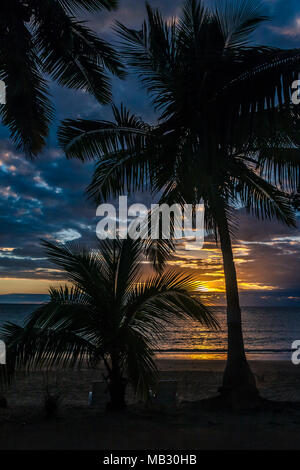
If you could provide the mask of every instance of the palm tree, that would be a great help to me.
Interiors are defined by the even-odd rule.
[[[36,156],[44,146],[53,114],[53,108],[51,104],[46,76],[63,86],[77,90],[85,90],[90,93],[101,103],[105,104],[111,101],[110,82],[106,70],[120,77],[124,75],[118,55],[111,46],[97,36],[81,21],[76,20],[75,15],[83,11],[91,12],[103,9],[111,10],[117,8],[117,0],[3,0],[1,4],[0,27],[0,80],[4,80],[6,87],[6,105],[0,105],[0,112],[3,124],[8,126],[11,137],[18,149],[22,149],[29,156]]]
[[[78,120],[64,120],[59,131],[59,141],[68,158],[78,158],[84,161],[97,158],[94,176],[87,193],[99,203],[111,196],[138,190],[151,190],[153,194],[160,196],[160,202],[173,203],[204,203],[207,229],[213,230],[220,243],[223,259],[227,304],[228,344],[227,363],[223,378],[222,395],[231,404],[237,400],[255,401],[258,397],[256,383],[245,356],[237,278],[233,255],[231,238],[234,227],[234,209],[243,206],[262,220],[275,218],[291,227],[295,227],[295,216],[287,192],[299,188],[300,137],[299,110],[290,103],[292,82],[300,65],[300,51],[250,45],[251,34],[266,18],[261,14],[256,1],[220,1],[216,9],[206,9],[201,1],[187,0],[180,18],[165,22],[159,12],[147,5],[148,18],[138,32],[118,23],[117,29],[123,40],[122,50],[131,68],[138,73],[160,116],[156,126],[151,126],[132,114],[122,105],[120,110],[113,106],[115,122]]]
[[[127,382],[131,383],[137,393],[146,395],[157,374],[157,369],[153,359],[153,351],[167,326],[179,319],[192,319],[210,327],[218,327],[212,313],[193,295],[194,281],[193,276],[185,276],[170,270],[161,275],[155,275],[145,280],[142,279],[140,268],[145,246],[139,241],[128,240],[100,241],[98,249],[91,252],[83,248],[44,242],[49,259],[65,271],[67,280],[73,285],[50,290],[50,301],[37,309],[23,328],[10,323],[5,325],[2,330],[2,336],[7,346],[7,372],[11,373],[18,367],[31,369],[39,367],[74,367],[84,364],[94,367],[102,360],[106,369],[111,408],[121,408],[125,407],[125,393]]]

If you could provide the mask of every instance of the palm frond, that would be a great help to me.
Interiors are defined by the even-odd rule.
[[[156,334],[164,332],[164,324],[173,324],[179,319],[193,319],[204,325],[214,328],[218,328],[218,323],[213,314],[200,300],[200,292],[196,294],[195,289],[195,284],[196,278],[191,275],[186,276],[173,270],[167,270],[163,276],[158,275],[149,280],[144,283],[139,283],[133,291],[128,301],[128,309],[127,313],[128,319],[133,327],[144,333],[145,335],[149,334],[153,336],[154,331]]]
[[[79,120],[67,120],[63,121],[58,133],[59,144],[65,152],[68,158],[77,158],[83,161],[97,158],[112,154],[126,154],[126,149],[143,148],[143,143],[146,137],[150,134],[151,128],[137,117],[129,112],[122,104],[119,110],[116,106],[112,106],[115,118],[115,122],[103,121]]]
[[[123,367],[136,394],[140,397],[146,399],[148,398],[150,389],[154,386],[158,378],[158,370],[154,360],[154,355],[153,350],[149,347],[149,343],[142,334],[140,334],[134,329],[129,328],[126,333],[126,343],[128,346],[124,358]]]
[[[232,102],[241,109],[243,113],[255,113],[258,109],[261,113],[266,109],[273,109],[279,105],[288,105],[291,103],[292,87],[293,82],[298,79],[298,75],[300,70],[300,49],[282,50],[282,49],[267,47],[254,47],[243,52],[244,58],[239,73],[225,84],[218,94],[218,97],[222,96],[227,100],[230,94],[234,99]]]
[[[37,49],[43,65],[43,69],[56,81],[61,85],[78,90],[83,90],[93,95],[101,103],[105,104],[111,101],[110,81],[105,69],[122,78],[123,72],[118,55],[111,46],[97,36],[82,22],[76,21],[65,14],[63,10],[59,8],[53,9],[49,4],[40,4],[34,19],[34,36]],[[59,37],[56,32],[58,27],[60,32]]]
[[[295,213],[291,205],[289,196],[261,177],[254,171],[241,162],[237,164],[238,183],[240,187],[239,192],[239,196],[242,202],[248,210],[254,214],[257,218],[270,220],[274,218],[290,227],[297,227]]]
[[[157,272],[162,273],[167,263],[167,261],[171,260],[174,254],[175,250],[175,243],[172,238],[168,239],[159,238],[157,239],[153,239],[149,237],[144,240],[144,248],[145,254],[147,258],[152,264],[154,268]]]
[[[91,365],[94,361],[94,354],[96,345],[91,341],[89,337],[85,337],[84,333],[73,331],[66,328],[53,328],[51,329],[37,328],[30,325],[21,328],[11,323],[7,323],[2,327],[1,334],[5,339],[7,346],[7,376],[11,376],[17,369],[24,369],[31,371],[38,369],[55,367],[64,368],[70,368],[79,367],[83,364]]]
[[[7,103],[1,106],[0,113],[3,124],[8,127],[13,142],[30,157],[36,156],[45,146],[51,120],[53,116],[53,109],[49,99],[48,85],[46,75],[57,81],[61,85],[91,93],[102,103],[111,102],[111,81],[109,73],[122,78],[125,72],[118,54],[114,48],[91,31],[84,22],[78,21],[72,16],[80,11],[96,11],[104,8],[110,10],[117,6],[117,0],[30,0],[26,2],[2,2],[0,25],[1,32],[0,43],[0,80],[5,80]]]

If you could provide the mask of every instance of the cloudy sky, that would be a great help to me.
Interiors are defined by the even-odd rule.
[[[23,155],[15,150],[4,127],[0,128],[0,302],[30,302],[44,299],[49,286],[63,281],[63,274],[48,262],[40,246],[40,238],[56,239],[63,242],[69,240],[79,240],[92,245],[96,240],[95,231],[97,220],[95,216],[96,207],[85,199],[84,190],[90,180],[94,164],[84,164],[74,161],[67,161],[56,145],[56,127],[61,119],[71,117],[110,119],[110,109],[100,106],[90,97],[83,93],[74,93],[51,84],[51,90],[56,108],[56,118],[51,130],[47,147],[42,155],[35,161],[27,161]],[[287,229],[276,223],[261,223],[241,212],[238,216],[238,228],[234,246],[243,305],[300,305],[300,231]],[[259,29],[255,39],[258,43],[288,48],[300,47],[300,0],[264,0],[265,12],[273,19]],[[186,251],[180,248],[171,264],[184,270],[198,273],[199,285],[215,303],[224,304],[224,284],[219,250],[208,237],[203,250]],[[105,39],[116,41],[111,29],[113,21],[117,19],[128,26],[139,27],[145,15],[144,2],[139,0],[120,0],[120,9],[113,13],[103,13],[87,18],[90,25]],[[123,102],[149,122],[156,120],[147,99],[134,77],[130,77],[125,81],[114,80],[113,90],[115,104]],[[177,15],[183,2],[176,0],[149,1],[154,6],[159,6],[166,16]]]

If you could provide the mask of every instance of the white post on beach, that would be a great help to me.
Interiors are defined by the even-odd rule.
[[[4,342],[0,340],[0,365],[5,365],[6,363],[6,346]]]

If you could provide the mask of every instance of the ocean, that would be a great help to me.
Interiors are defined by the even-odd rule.
[[[294,340],[300,340],[300,307],[244,307],[242,311],[244,336],[246,352],[249,359],[262,360],[291,360],[291,346]],[[221,325],[220,331],[212,331],[192,321],[180,321],[173,327],[169,327],[163,341],[159,344],[158,357],[200,359],[224,359],[226,355],[226,338],[227,334],[226,319],[226,307],[212,307]],[[0,326],[8,321],[23,325],[27,316],[38,306],[25,304],[0,304]]]

